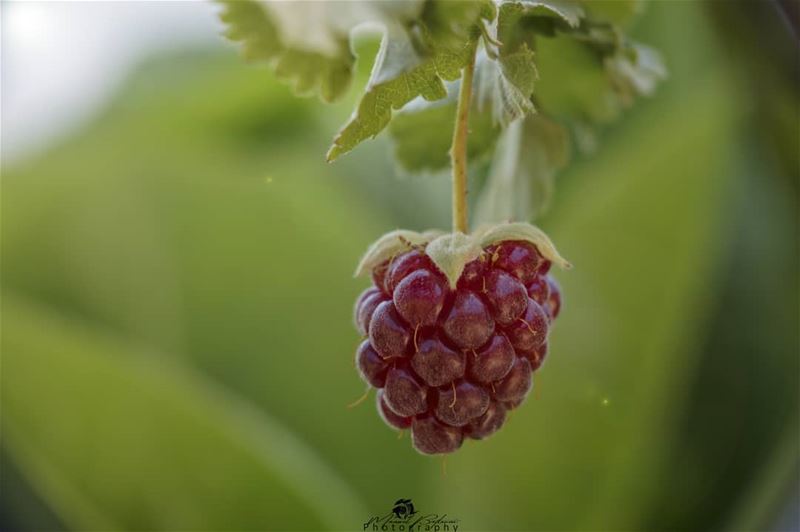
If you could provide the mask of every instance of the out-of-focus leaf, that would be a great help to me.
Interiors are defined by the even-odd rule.
[[[475,218],[475,225],[511,220],[525,221],[543,213],[549,204],[552,194],[555,172],[566,164],[569,156],[569,142],[566,130],[555,122],[541,115],[536,114],[513,122],[504,132],[500,140],[485,183],[478,200]]]
[[[449,155],[456,112],[456,97],[460,85],[459,81],[448,83],[448,98],[435,102],[429,102],[421,98],[415,99],[395,115],[388,129],[393,142],[395,159],[402,169],[409,172],[422,173],[438,172],[449,167],[450,161]],[[467,139],[467,150],[470,163],[474,164],[483,160],[493,149],[500,129],[493,119],[490,113],[473,105],[469,117],[469,135]]]
[[[228,26],[226,36],[230,39],[241,43],[245,58],[252,61],[266,61],[274,64],[277,77],[291,81],[298,93],[305,94],[317,91],[323,100],[332,101],[340,97],[348,87],[352,76],[354,57],[350,50],[348,33],[329,27],[328,21],[320,20],[320,15],[327,12],[319,2],[305,3],[261,2],[257,0],[220,0],[224,7],[220,17]],[[353,4],[338,6],[338,10],[348,10]],[[306,26],[299,28],[290,26],[292,22],[296,26],[301,20]],[[286,13],[287,9],[296,10],[294,14]]]
[[[585,14],[580,2],[576,0],[498,0],[501,5],[499,10],[501,15],[505,10],[509,20],[514,25],[522,14],[534,16],[539,16],[562,20],[572,27],[577,27],[581,19]],[[500,24],[502,27],[502,20]]]
[[[456,46],[470,38],[476,22],[495,20],[497,11],[494,0],[425,0],[422,11],[419,17],[419,24],[425,27],[412,30],[412,34],[424,29],[428,36],[415,35],[421,38],[415,41],[423,50],[432,45],[449,47]]]
[[[500,2],[496,24],[490,28],[492,39],[501,43],[496,46],[488,42],[484,43],[489,50],[481,51],[477,60],[475,76],[475,95],[480,109],[489,108],[494,120],[504,127],[514,120],[532,112],[534,108],[531,98],[538,75],[533,52],[536,20],[544,18],[568,27],[577,27],[584,13],[579,3],[568,0],[505,0]]]
[[[305,94],[317,90],[324,101],[333,101],[343,94],[351,80],[355,57],[350,48],[353,31],[379,29],[384,35],[384,41],[369,88],[402,76],[407,81],[416,77],[411,71],[425,59],[439,55],[441,49],[457,51],[473,38],[474,26],[479,19],[494,19],[496,10],[492,0],[390,0],[379,2],[283,2],[271,0],[217,0],[224,6],[219,18],[228,26],[225,34],[229,39],[241,43],[244,55],[249,60],[268,62],[274,66],[277,76],[293,83],[298,93]],[[419,87],[416,94],[434,94]],[[428,75],[428,83],[437,83]]]
[[[654,50],[635,43],[598,54],[596,47],[598,40],[582,41],[563,35],[552,38],[543,38],[538,41],[537,54],[537,64],[540,74],[540,80],[537,84],[535,98],[544,112],[572,123],[587,124],[604,124],[616,119],[623,108],[632,104],[635,96],[651,94],[657,83],[666,77],[666,71],[659,56]]]
[[[472,33],[455,43],[442,44],[432,36],[423,35],[424,41],[430,48],[429,55],[419,58],[408,35],[390,28],[384,38],[365,92],[354,114],[336,136],[327,154],[328,161],[332,161],[365,140],[377,136],[389,123],[394,112],[418,97],[431,101],[443,99],[448,93],[444,81],[453,81],[460,77],[462,68],[473,58],[478,36]],[[473,24],[484,18],[492,17],[494,13],[483,9],[475,10],[476,15]],[[468,3],[481,7],[485,3],[477,1]],[[428,32],[423,26],[419,31]]]
[[[79,529],[191,529],[272,528],[287,529],[348,528],[366,514],[354,492],[299,439],[275,422],[198,376],[147,350],[127,345],[80,324],[65,320],[6,294],[3,303],[3,431],[5,444],[29,476],[66,520]]]
[[[506,529],[638,529],[644,508],[659,493],[651,482],[652,472],[660,467],[675,408],[691,364],[693,327],[703,314],[716,248],[726,242],[718,230],[730,169],[726,166],[734,105],[724,79],[716,78],[694,88],[691,99],[676,98],[635,117],[620,135],[579,175],[575,175],[555,217],[545,228],[576,267],[558,277],[563,286],[564,308],[552,336],[551,354],[525,407],[515,411],[501,432],[482,444],[465,446],[448,464],[448,480],[440,482],[441,505],[479,529],[502,523]],[[452,485],[481,486],[481,491],[454,490]]]
[[[643,0],[583,0],[582,3],[589,15],[599,22],[604,22],[621,26],[626,26],[642,11],[643,5]]]
[[[492,117],[493,121],[505,127],[512,121],[533,111],[534,107],[531,98],[537,73],[533,58],[534,53],[524,44],[518,51],[501,54],[499,61],[492,60],[484,53],[480,53],[477,59],[475,74],[475,94],[478,110],[486,112]]]
[[[624,104],[631,105],[636,96],[648,95],[652,94],[658,83],[666,79],[667,73],[659,54],[651,48],[640,44],[633,44],[626,50],[606,60],[606,67],[615,89]]]

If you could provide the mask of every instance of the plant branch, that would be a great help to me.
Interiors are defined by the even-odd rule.
[[[452,144],[450,152],[452,169],[452,220],[453,232],[468,233],[467,194],[467,145],[469,112],[471,101],[473,78],[478,39],[475,39],[470,55],[470,59],[464,68],[460,85]]]

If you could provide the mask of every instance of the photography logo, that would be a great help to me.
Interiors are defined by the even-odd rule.
[[[390,511],[384,515],[372,517],[363,524],[363,531],[382,532],[457,532],[459,528],[459,520],[451,517],[446,514],[430,513],[425,514],[417,511],[411,499],[398,499],[393,505]]]
[[[413,504],[410,499],[400,499],[396,501],[392,511],[397,518],[401,519],[410,517],[416,513]]]

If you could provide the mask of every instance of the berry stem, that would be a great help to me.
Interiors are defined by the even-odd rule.
[[[456,118],[452,143],[450,152],[452,169],[452,219],[453,231],[466,234],[468,230],[467,185],[467,145],[469,112],[471,101],[473,78],[478,40],[476,38],[470,53],[470,58],[463,71],[458,97]]]

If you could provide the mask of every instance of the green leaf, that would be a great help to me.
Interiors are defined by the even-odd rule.
[[[309,94],[317,92],[324,101],[333,101],[342,96],[348,87],[352,77],[352,71],[355,58],[350,50],[348,34],[335,31],[320,23],[312,28],[301,28],[302,31],[278,26],[278,21],[290,21],[302,17],[302,12],[287,16],[286,9],[312,10],[307,20],[319,20],[319,5],[303,3],[288,4],[277,2],[262,2],[255,0],[219,0],[224,6],[219,18],[229,26],[225,34],[229,39],[241,43],[244,56],[249,61],[266,61],[273,65],[277,76],[292,83],[298,94]],[[309,37],[306,41],[293,42],[285,37],[287,28],[289,36],[302,35]]]
[[[461,75],[461,70],[474,56],[478,38],[477,25],[495,17],[494,5],[484,0],[471,0],[464,2],[430,1],[426,3],[421,19],[412,25],[411,33],[402,32],[395,26],[388,26],[365,92],[354,114],[335,137],[327,155],[328,162],[351,150],[365,140],[373,138],[385,128],[392,119],[393,113],[418,97],[428,101],[446,99],[448,92],[445,82],[457,80]]]
[[[637,43],[613,45],[608,34],[592,33],[572,35],[567,34],[538,40],[537,63],[541,79],[537,85],[535,97],[544,112],[569,122],[586,125],[607,123],[616,119],[624,108],[630,106],[637,97],[651,94],[659,82],[666,78],[666,70],[657,52]]]
[[[398,59],[400,53],[390,51],[394,48],[400,48],[404,46],[393,41],[391,36],[387,36],[378,57],[374,71],[366,92],[360,102],[354,115],[337,135],[327,155],[327,160],[332,161],[347,152],[366,139],[373,138],[387,126],[392,117],[393,111],[398,110],[418,96],[430,101],[442,99],[448,95],[443,81],[456,79],[474,51],[474,42],[466,42],[458,49],[445,49],[435,51],[432,57],[425,59],[418,65],[408,70],[403,67],[408,64],[408,58]]]
[[[476,67],[476,97],[481,108],[489,107],[495,121],[504,127],[514,120],[532,112],[534,108],[531,98],[538,75],[534,53],[536,27],[531,21],[544,19],[571,27],[578,25],[584,13],[579,3],[568,0],[539,1],[535,0],[518,0],[500,2],[494,38],[501,43],[495,53],[488,50],[480,54]]]
[[[404,171],[416,173],[434,173],[448,168],[450,163],[449,151],[452,139],[456,110],[456,96],[461,82],[447,83],[448,98],[434,102],[430,102],[418,97],[394,115],[388,130],[393,143],[395,159]],[[493,150],[500,128],[494,121],[490,112],[479,109],[477,105],[473,105],[469,117],[469,135],[467,139],[469,163],[473,164],[483,161]]]
[[[534,111],[531,99],[537,75],[533,52],[524,43],[518,50],[511,52],[506,52],[502,49],[498,60],[493,60],[483,53],[478,58],[475,75],[475,97],[480,110],[488,109],[494,121],[504,127],[514,120]]]
[[[5,293],[3,300],[3,444],[26,475],[69,524],[76,529],[117,529],[140,530],[175,529],[346,529],[363,520],[367,513],[349,486],[303,442],[271,418],[160,353],[134,347],[82,323],[71,321]]]
[[[432,44],[439,46],[458,46],[472,35],[476,23],[482,20],[493,21],[497,15],[497,9],[494,0],[426,0],[419,18],[419,23],[427,34],[434,37],[434,43],[429,39],[418,42],[424,48]]]
[[[606,23],[621,26],[627,26],[643,9],[643,4],[642,0],[583,0],[582,3],[590,17],[597,22]]]
[[[621,52],[607,60],[606,67],[619,96],[626,104],[630,105],[636,96],[649,95],[653,93],[658,83],[666,78],[667,73],[660,56],[654,49],[638,43],[633,43]]]
[[[566,164],[569,156],[569,142],[566,130],[558,124],[542,115],[537,114],[514,122],[504,131],[498,146],[485,184],[478,199],[475,218],[477,224],[492,223],[509,220],[527,221],[543,213],[549,205],[552,196],[555,173]]]
[[[577,27],[585,14],[584,10],[579,1],[575,0],[500,0],[501,5],[499,17],[502,16],[504,9],[508,11],[507,16],[511,19],[519,18],[524,15],[527,16],[544,17],[561,20],[571,27]],[[516,19],[512,22],[516,24]]]

